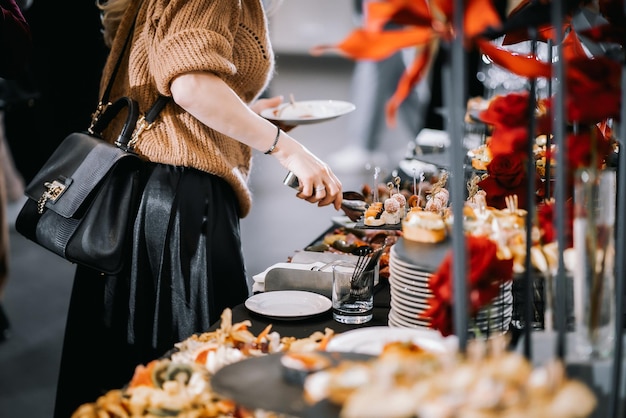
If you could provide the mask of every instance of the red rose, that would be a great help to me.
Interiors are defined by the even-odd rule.
[[[513,267],[513,259],[501,260],[497,258],[497,245],[487,237],[467,236],[466,241],[469,266],[468,288],[469,294],[469,315],[474,316],[485,306],[499,295],[501,284],[512,279]],[[452,334],[453,330],[452,305],[453,301],[452,286],[452,268],[453,258],[451,250],[444,259],[438,270],[428,282],[433,295],[429,300],[429,308],[420,315],[431,321],[431,328],[437,329],[445,336]]]
[[[528,183],[525,165],[527,160],[519,155],[513,154],[495,156],[487,167],[487,177],[479,182],[478,186],[486,192],[486,197],[487,205],[500,209],[506,208],[505,198],[509,195],[518,194],[518,206],[523,209],[527,209],[527,198],[526,198]],[[540,180],[535,177],[534,186],[536,191]]]
[[[483,111],[479,114],[479,118],[484,122],[492,125],[496,128],[501,127],[512,127],[527,126],[529,114],[528,113],[529,95],[526,91],[521,93],[512,93],[505,95],[496,97],[492,99],[487,109]]]
[[[488,139],[487,144],[492,156],[508,155],[513,154],[518,154],[522,158],[528,153],[528,129],[522,126],[509,128],[499,127],[494,129],[492,136]]]
[[[429,306],[419,317],[430,321],[430,328],[438,330],[444,337],[453,334],[453,318],[452,305],[447,302],[443,302],[435,297],[432,297],[429,301]]]
[[[526,172],[525,161],[513,155],[500,155],[493,158],[487,167],[488,175],[497,179],[500,185],[507,188],[514,188],[520,185],[526,178]]]
[[[609,139],[605,137],[597,126],[593,125],[588,129],[582,131],[577,134],[571,133],[567,136],[568,164],[570,169],[573,170],[580,168],[596,165],[600,169],[612,150]],[[596,160],[595,165],[592,160],[594,156]]]

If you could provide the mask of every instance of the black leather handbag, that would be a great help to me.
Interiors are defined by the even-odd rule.
[[[108,274],[118,273],[124,267],[124,261],[130,258],[129,254],[132,229],[143,190],[142,167],[146,164],[132,149],[142,130],[149,128],[169,99],[161,95],[143,117],[139,117],[138,103],[127,97],[123,97],[110,104],[108,100],[114,79],[133,32],[131,28],[89,129],[84,132],[75,132],[65,138],[25,189],[27,200],[16,219],[16,230],[30,240],[74,263],[86,266]],[[101,133],[122,110],[126,111],[126,120],[114,144],[101,139]]]
[[[130,150],[129,145],[139,115],[137,103],[127,97],[123,97],[107,107],[89,132],[75,132],[65,138],[25,189],[27,200],[16,219],[16,230],[30,240],[74,263],[84,265],[109,274],[114,274],[121,270],[129,243],[129,238],[142,190],[141,171],[142,159]],[[101,139],[99,134],[123,108],[127,111],[126,121],[116,143],[111,144]]]

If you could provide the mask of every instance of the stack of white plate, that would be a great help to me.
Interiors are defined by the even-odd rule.
[[[430,327],[430,319],[421,316],[429,307],[428,301],[432,294],[428,284],[433,271],[428,271],[423,267],[409,261],[407,257],[398,255],[398,251],[406,251],[405,246],[391,247],[389,265],[390,273],[389,278],[391,298],[388,325],[398,327],[425,328]],[[512,280],[501,286],[501,292],[489,305],[481,310],[475,318],[471,318],[469,322],[470,331],[477,330],[484,334],[507,331],[510,324],[513,312]]]

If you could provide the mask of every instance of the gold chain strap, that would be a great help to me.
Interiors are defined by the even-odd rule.
[[[37,208],[38,214],[43,214],[44,208],[45,210],[45,205],[48,200],[56,201],[63,192],[65,190],[66,186],[58,180],[55,180],[51,182],[45,182],[44,186],[46,189],[38,200],[37,204]]]

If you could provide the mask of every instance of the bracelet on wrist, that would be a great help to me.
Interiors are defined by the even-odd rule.
[[[264,154],[269,155],[274,151],[277,145],[280,135],[281,131],[280,127],[277,126],[277,131],[276,136],[273,143],[270,148],[266,151],[265,150]]]

